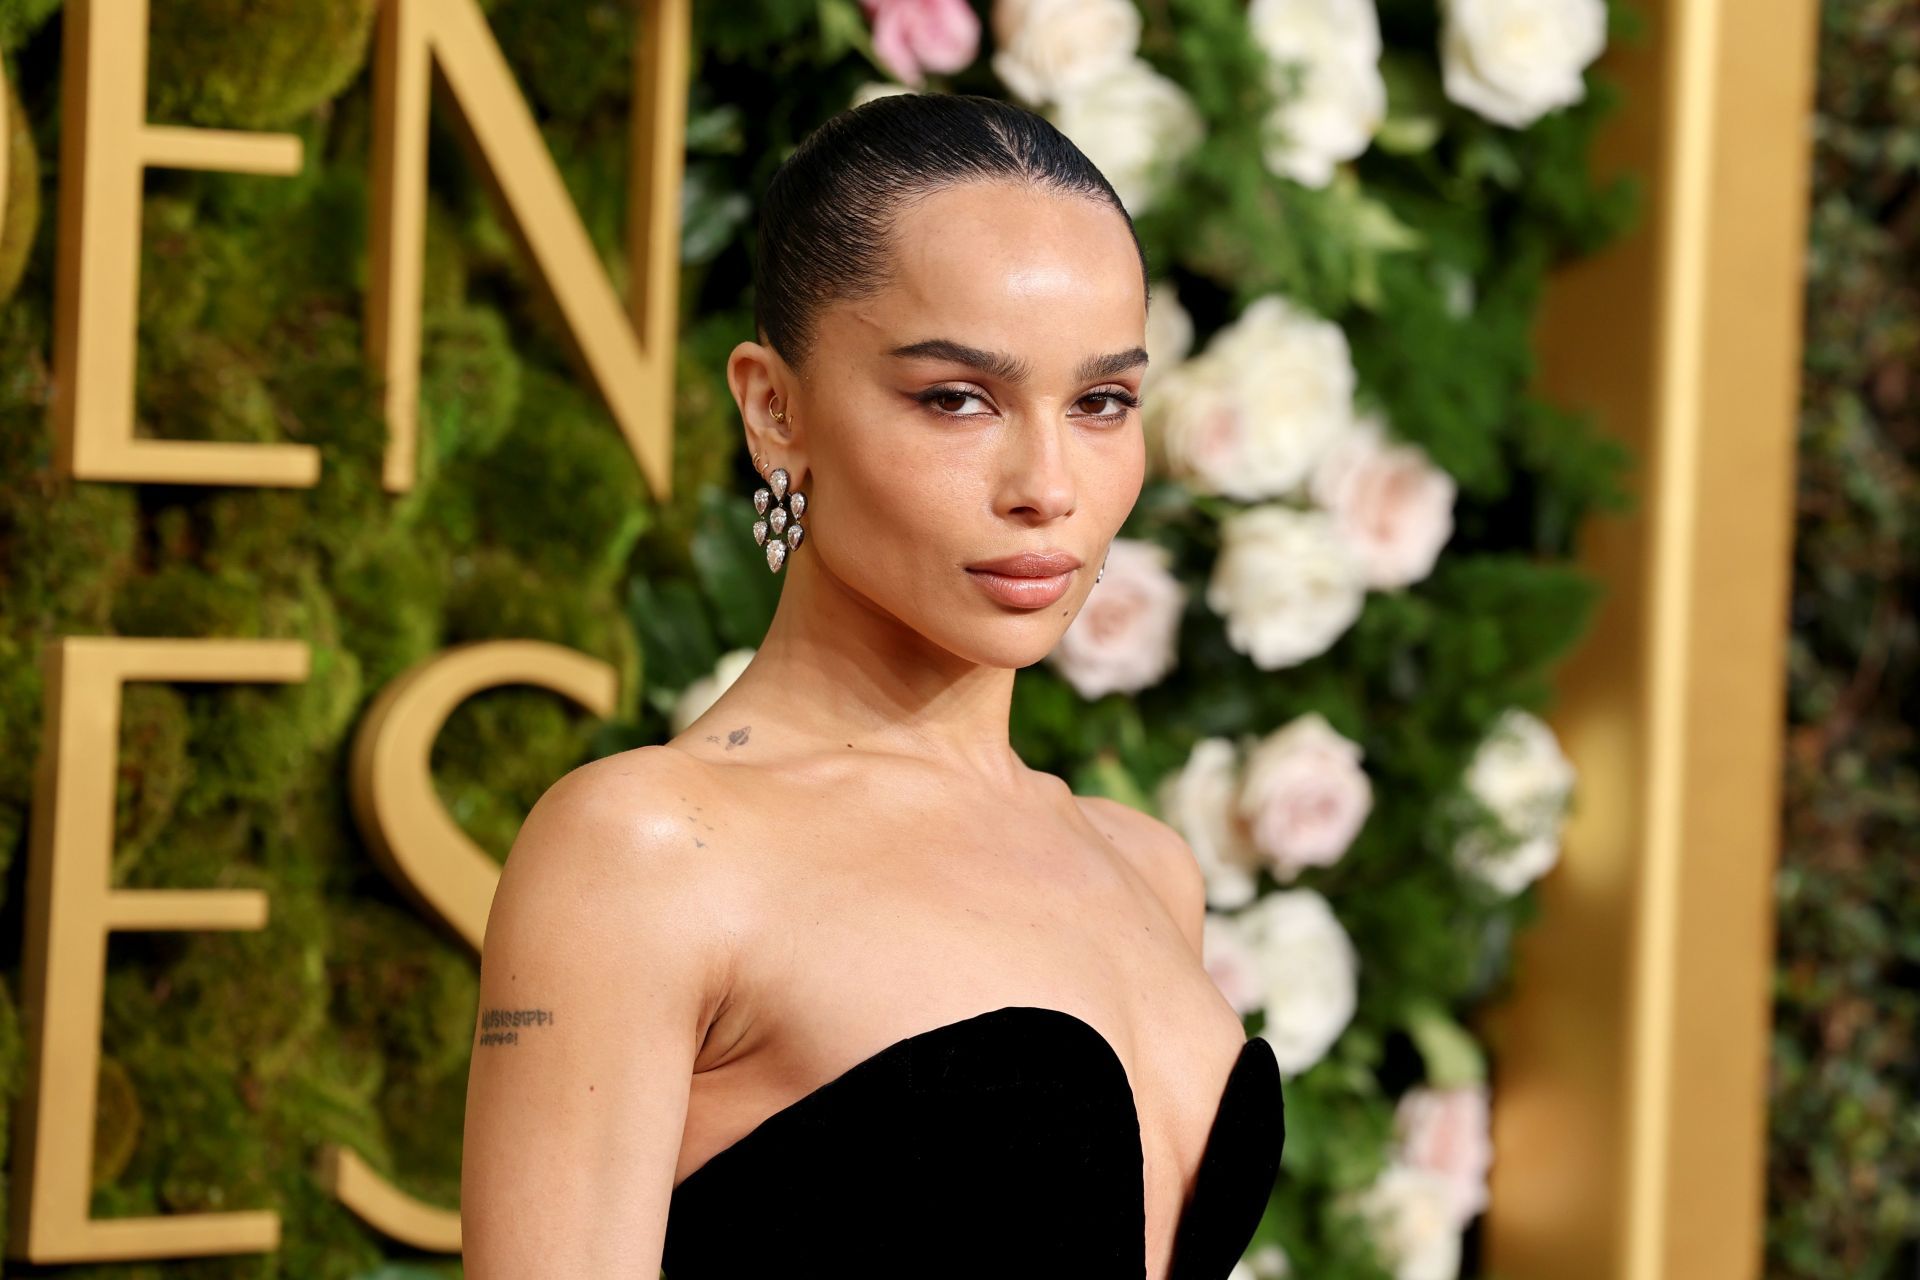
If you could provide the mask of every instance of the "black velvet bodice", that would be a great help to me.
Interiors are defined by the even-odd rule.
[[[1075,1015],[1046,1007],[1009,1005],[928,1030],[891,1044],[772,1115],[694,1170],[673,1190],[662,1261],[666,1280],[703,1280],[754,1276],[868,1278],[1044,1277],[1048,1280],[1145,1280],[1143,1157],[1138,1112],[1122,1059],[1099,1031]],[[1242,1048],[1219,1099],[1192,1193],[1179,1219],[1168,1280],[1222,1280],[1240,1257],[1267,1205],[1279,1167],[1284,1137],[1283,1100],[1277,1064],[1267,1040],[1253,1036]]]

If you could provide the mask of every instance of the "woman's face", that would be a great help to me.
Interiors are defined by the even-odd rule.
[[[1009,668],[1035,663],[1053,647],[1093,587],[1107,547],[1133,506],[1144,482],[1145,450],[1137,401],[1145,368],[1146,305],[1137,250],[1120,213],[1094,200],[1001,183],[972,183],[944,189],[908,206],[895,223],[891,287],[871,299],[837,302],[822,310],[806,379],[789,385],[805,475],[789,466],[808,498],[807,541],[787,565],[827,573],[886,613],[964,659]],[[1063,554],[1078,567],[1013,566],[1005,578],[978,567],[1023,553]]]

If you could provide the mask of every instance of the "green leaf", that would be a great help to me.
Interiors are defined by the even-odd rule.
[[[859,6],[850,0],[819,0],[817,11],[819,34],[819,57],[823,64],[835,61],[851,51],[860,53],[878,66],[867,22]]]
[[[1154,814],[1156,810],[1153,802],[1117,755],[1110,751],[1102,751],[1076,775],[1075,790],[1087,794],[1103,796],[1120,802],[1145,813]]]
[[[1351,292],[1355,303],[1371,310],[1380,307],[1381,291],[1377,265],[1382,255],[1408,252],[1424,247],[1424,237],[1415,229],[1399,219],[1388,204],[1366,193],[1352,167],[1339,167],[1325,193],[1325,213],[1330,235],[1342,236],[1351,251]]]
[[[1460,167],[1464,176],[1476,181],[1483,180],[1510,190],[1521,186],[1525,171],[1514,149],[1503,136],[1488,129],[1481,129],[1461,148]]]
[[[685,135],[686,149],[690,152],[720,155],[738,155],[744,148],[745,127],[742,112],[737,104],[727,103],[690,108]]]
[[[1405,1020],[1406,1030],[1423,1058],[1428,1083],[1435,1088],[1450,1088],[1481,1083],[1486,1080],[1486,1064],[1483,1052],[1470,1033],[1437,1004],[1419,1003],[1409,1010]]]
[[[1381,124],[1374,137],[1375,145],[1388,152],[1403,155],[1414,155],[1430,150],[1439,137],[1441,130],[1440,120],[1432,116],[1390,116]]]
[[[638,575],[628,585],[628,616],[641,642],[645,660],[644,672],[649,693],[676,693],[711,671],[721,654],[701,596],[693,584],[675,579],[656,583]]]
[[[748,196],[726,184],[731,180],[717,165],[696,163],[687,165],[684,176],[682,200],[683,218],[681,256],[684,263],[697,265],[713,260],[739,236],[751,218],[752,204]]]
[[[1513,677],[1527,677],[1566,655],[1586,632],[1601,588],[1574,564],[1537,561],[1519,554],[1483,554],[1445,559],[1430,581],[1435,594],[1456,611],[1469,658],[1467,669],[1475,675],[1507,674]]]

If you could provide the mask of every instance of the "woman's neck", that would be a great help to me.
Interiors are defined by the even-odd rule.
[[[967,660],[929,640],[813,564],[797,558],[788,562],[781,599],[764,641],[735,686],[744,702],[772,709],[780,732],[827,748],[865,750],[913,757],[995,781],[1012,781],[1028,772],[1011,748],[1008,726],[1015,670]]]

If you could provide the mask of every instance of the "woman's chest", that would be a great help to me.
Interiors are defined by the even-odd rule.
[[[1203,974],[1177,920],[1128,854],[1090,824],[983,803],[886,813],[854,811],[793,821],[783,840],[761,839],[751,871],[751,932],[738,951],[733,1006],[752,1011],[753,1030],[795,1032],[796,1027],[772,1027],[774,1017],[850,1030],[915,1004],[1025,988],[1107,1016],[1106,1026],[1123,1035],[1136,1023],[1166,1031],[1165,1008],[1140,1008],[1129,999],[1144,991],[1188,992]]]
[[[1154,890],[1100,834],[1032,822],[962,826],[930,820],[914,824],[875,824],[826,844],[808,841],[782,852],[738,948],[732,988],[696,1065],[681,1166],[692,1170],[775,1113],[867,1058],[924,1032],[1011,1004],[1067,1011],[1097,1029],[1121,1062],[1138,1130],[1149,1256],[1162,1257],[1244,1032]]]

